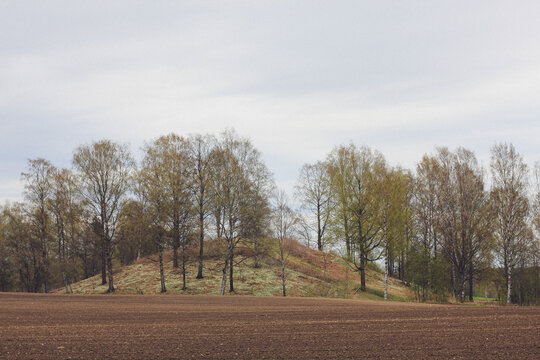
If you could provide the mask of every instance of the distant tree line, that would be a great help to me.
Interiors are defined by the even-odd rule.
[[[220,294],[234,291],[235,250],[240,242],[249,243],[254,251],[254,266],[259,267],[264,240],[272,236],[278,240],[283,294],[286,295],[286,239],[296,235],[318,250],[338,252],[353,270],[359,273],[361,291],[367,291],[366,269],[375,262],[384,266],[386,299],[388,277],[398,278],[410,286],[419,300],[443,300],[451,296],[460,301],[473,300],[475,284],[488,281],[499,290],[499,297],[507,303],[531,304],[540,300],[540,171],[538,165],[531,171],[511,144],[497,144],[492,148],[489,172],[479,164],[473,152],[459,147],[455,152],[443,147],[423,157],[414,171],[390,166],[382,154],[369,148],[352,145],[336,146],[324,160],[302,166],[294,195],[302,207],[294,212],[284,192],[276,189],[272,175],[253,144],[233,131],[227,131],[219,135],[192,135],[187,137],[171,134],[154,139],[143,146],[141,161],[136,162],[126,145],[104,140],[81,146],[74,151],[71,169],[60,169],[42,158],[29,160],[22,177],[25,185],[24,202],[7,203],[0,210],[0,291],[48,292],[61,286],[69,293],[73,282],[99,274],[111,293],[115,291],[113,264],[128,264],[142,257],[157,253],[160,267],[161,292],[168,291],[164,273],[164,251],[171,250],[173,266],[183,275],[183,290],[186,286],[186,246],[198,246],[197,279],[204,278],[204,243],[210,239],[221,239],[224,245]]]
[[[351,267],[360,273],[362,291],[366,290],[366,267],[369,262],[384,261],[385,278],[392,276],[399,278],[412,287],[419,300],[445,300],[450,294],[460,301],[473,300],[475,282],[490,280],[499,290],[499,297],[507,303],[531,304],[540,300],[540,247],[539,242],[540,220],[540,169],[537,163],[531,174],[523,159],[511,144],[496,144],[491,151],[489,189],[487,185],[487,172],[478,162],[473,152],[463,148],[452,151],[446,148],[438,148],[434,154],[424,156],[414,172],[389,165],[381,154],[366,147],[339,146],[330,152],[325,160],[302,166],[295,194],[302,204],[304,215],[300,234],[320,250],[338,249]],[[385,281],[385,299],[387,295],[387,281]]]

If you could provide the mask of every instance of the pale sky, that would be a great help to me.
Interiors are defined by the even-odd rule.
[[[336,144],[353,142],[380,150],[390,163],[413,169],[424,153],[432,152],[435,146],[463,146],[475,151],[480,160],[488,166],[490,147],[497,141],[511,141],[530,164],[540,159],[540,2],[536,1],[261,1],[0,1],[0,201],[21,199],[20,174],[29,158],[44,157],[58,166],[69,167],[75,146],[104,138],[129,143],[136,154],[145,140],[169,133],[217,133],[229,127],[252,140],[264,157],[278,184],[291,192],[301,164],[323,159]]]

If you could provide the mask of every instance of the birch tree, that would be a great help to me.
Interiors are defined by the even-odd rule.
[[[477,162],[476,158],[472,152],[459,147],[454,154],[445,148],[441,148],[438,157],[441,169],[439,204],[441,211],[439,218],[439,230],[443,238],[442,245],[443,250],[456,272],[457,278],[457,294],[462,302],[465,300],[465,284],[467,277],[473,273],[474,261],[480,250],[485,239],[481,232],[486,201],[486,194],[484,190],[483,171]]]
[[[213,170],[213,164],[212,151],[215,145],[216,139],[212,136],[208,135],[204,136],[200,135],[193,135],[188,140],[189,154],[192,170],[192,188],[198,224],[198,233],[199,247],[197,279],[203,279],[203,273],[204,240],[205,236],[205,222],[211,211],[210,205],[211,203],[211,173]]]
[[[119,212],[123,201],[130,186],[130,173],[135,165],[127,146],[118,144],[109,140],[103,140],[87,145],[82,145],[74,151],[73,164],[79,175],[79,181],[81,185],[81,193],[88,205],[90,213],[100,221],[100,234],[103,240],[107,265],[108,281],[108,292],[114,292],[114,288],[112,262],[113,244]]]
[[[348,261],[352,260],[352,216],[350,209],[349,182],[352,162],[355,155],[355,147],[351,145],[349,146],[341,146],[334,148],[327,158],[327,163],[332,195],[334,198],[335,205],[334,210],[331,214],[329,229],[332,233],[333,237],[340,239],[345,243],[346,252],[345,256]]]
[[[38,267],[38,272],[39,276],[35,280],[43,284],[43,289],[46,294],[49,290],[49,269],[50,261],[49,257],[51,236],[50,221],[50,215],[48,203],[53,191],[51,180],[55,167],[48,161],[41,158],[28,160],[27,171],[22,173],[22,177],[25,182],[25,187],[24,196],[29,205],[30,216],[32,227],[32,231],[39,243],[41,248],[41,258]]]
[[[149,217],[151,225],[151,233],[158,251],[161,292],[166,292],[166,286],[164,272],[163,254],[168,223],[168,213],[171,209],[171,205],[172,199],[166,197],[165,172],[159,141],[158,139],[153,145],[147,145],[145,148],[145,155],[143,159],[141,168],[138,175],[138,181],[140,185],[138,189],[142,197],[146,206],[145,212]]]
[[[329,169],[331,180],[335,187],[344,217],[344,230],[346,235],[345,239],[350,239],[350,254],[349,259],[355,270],[360,272],[361,280],[361,291],[366,291],[366,268],[368,262],[378,260],[382,255],[380,247],[382,242],[382,200],[380,196],[382,192],[382,182],[385,165],[383,155],[366,147],[358,149],[353,145],[346,147],[338,147],[330,154]]]
[[[227,244],[220,294],[224,295],[227,277],[229,275],[229,291],[234,292],[233,274],[234,258],[234,250],[243,237],[246,218],[250,216],[257,216],[258,212],[254,203],[250,201],[254,192],[254,170],[261,166],[260,154],[247,139],[240,138],[233,132],[225,132],[214,153],[216,161],[212,180],[213,206],[218,234],[223,236]]]
[[[270,200],[269,198],[274,191],[275,187],[271,173],[262,161],[254,161],[248,168],[249,187],[247,188],[242,202],[244,206],[244,210],[241,217],[242,236],[246,239],[253,243],[254,253],[254,268],[260,268],[260,258],[261,254],[264,250],[263,238],[269,235],[269,226],[271,215]]]
[[[145,146],[145,156],[142,163],[141,176],[144,191],[149,205],[149,209],[156,233],[156,242],[158,246],[160,257],[160,269],[164,268],[162,257],[165,244],[165,237],[168,233],[172,233],[173,257],[173,267],[178,267],[178,249],[182,245],[182,261],[183,289],[186,289],[186,266],[185,245],[190,237],[189,230],[191,223],[192,205],[191,198],[192,182],[188,145],[184,138],[174,134],[170,134],[158,138]],[[165,292],[164,280],[162,280],[162,291]],[[163,279],[163,270],[161,274]]]
[[[422,159],[416,168],[416,174],[414,182],[413,199],[413,205],[414,223],[417,230],[417,233],[426,254],[430,257],[437,257],[440,247],[440,235],[437,228],[437,219],[439,215],[439,180],[440,167],[436,157],[424,155]]]
[[[62,280],[66,294],[71,292],[71,284],[76,273],[75,269],[74,258],[76,253],[77,243],[81,233],[83,212],[82,205],[78,193],[78,187],[77,180],[73,173],[67,169],[55,169],[51,175],[51,180],[53,188],[53,192],[48,204],[54,219],[54,224],[57,242],[57,254],[62,274]]]
[[[313,164],[306,164],[302,166],[297,184],[295,188],[295,194],[302,204],[302,208],[306,211],[313,220],[307,222],[310,226],[311,230],[316,233],[317,249],[323,251],[324,238],[334,203],[331,191],[330,180],[328,172],[328,165],[323,162],[319,161]]]
[[[407,225],[411,215],[407,197],[409,181],[408,176],[403,170],[397,168],[393,169],[387,169],[384,175],[381,197],[382,197],[382,215],[383,249],[385,262],[384,265],[385,269],[384,286],[384,300],[386,301],[388,297],[388,280],[390,269],[390,260],[395,252],[399,252],[405,245],[405,239],[407,235]]]
[[[278,240],[279,246],[280,256],[281,272],[280,276],[282,280],[282,295],[286,297],[286,255],[285,253],[286,241],[289,240],[294,230],[295,225],[299,222],[297,216],[290,207],[288,198],[286,194],[283,190],[278,190],[275,196],[275,202],[273,208],[272,221],[275,235]]]
[[[529,232],[527,225],[527,219],[529,215],[529,203],[527,195],[527,185],[528,169],[521,156],[517,152],[512,144],[502,143],[491,147],[491,161],[492,187],[490,195],[494,233],[496,241],[496,253],[503,266],[506,283],[506,303],[511,304],[512,286],[512,273],[519,260],[520,253],[526,248]]]
[[[164,188],[167,198],[170,199],[170,212],[168,213],[172,226],[173,264],[174,269],[179,267],[178,258],[178,250],[181,245],[183,249],[187,241],[185,230],[186,222],[191,220],[191,216],[193,204],[191,191],[195,180],[193,177],[193,167],[190,161],[189,145],[186,139],[175,134],[171,134],[158,138],[154,143],[157,152],[156,156],[156,160],[161,162],[161,166],[164,178]],[[183,277],[185,278],[185,256],[183,253],[182,264]]]

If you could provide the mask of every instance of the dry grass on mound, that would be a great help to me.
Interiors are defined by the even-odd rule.
[[[368,292],[358,292],[360,277],[353,271],[336,255],[311,249],[294,240],[287,240],[286,245],[287,294],[292,296],[357,298],[377,300],[382,298],[383,275],[368,268],[367,275]],[[259,244],[259,267],[255,269],[253,241],[248,240],[242,241],[235,249],[235,270],[234,274],[236,294],[264,296],[281,296],[281,268],[278,243],[276,239],[260,239]],[[185,294],[219,294],[226,247],[226,242],[222,239],[205,241],[204,254],[204,279],[196,279],[199,252],[198,243],[192,244],[186,248],[186,268],[187,290],[182,290],[182,270],[172,266],[173,251],[169,250],[164,253],[164,261],[165,277],[168,293]],[[151,294],[160,292],[159,260],[157,253],[138,260],[127,266],[115,266],[115,285],[117,293],[132,294]],[[102,284],[99,275],[72,285],[75,293],[93,294],[106,292],[107,286]],[[392,279],[389,284],[391,299],[406,300],[410,291],[397,280]],[[182,258],[182,248],[178,252],[180,263]]]

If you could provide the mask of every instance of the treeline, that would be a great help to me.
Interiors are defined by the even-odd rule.
[[[539,167],[531,171],[511,144],[497,144],[492,148],[489,172],[480,165],[472,152],[462,148],[453,151],[443,148],[422,158],[414,172],[389,165],[382,154],[365,147],[351,145],[335,147],[324,160],[302,166],[294,197],[303,205],[297,212],[292,211],[284,191],[277,191],[271,173],[262,160],[260,153],[249,140],[229,131],[219,135],[163,136],[149,142],[142,148],[142,160],[137,164],[125,145],[105,140],[75,148],[71,169],[59,169],[45,159],[31,159],[22,175],[25,185],[24,202],[7,204],[0,211],[0,291],[47,292],[62,285],[69,294],[71,283],[98,274],[110,292],[114,291],[114,266],[158,253],[162,292],[167,290],[163,267],[163,252],[172,249],[174,267],[183,275],[183,288],[187,287],[185,247],[198,246],[198,278],[204,278],[204,244],[210,239],[217,238],[224,242],[221,294],[234,290],[235,249],[242,240],[254,248],[254,267],[259,266],[265,239],[272,237],[279,239],[283,296],[286,292],[284,240],[292,236],[302,238],[311,246],[341,254],[349,266],[359,273],[361,291],[366,291],[366,269],[371,262],[384,263],[385,277],[397,277],[411,286],[419,300],[446,300],[450,295],[461,301],[473,300],[475,284],[488,282],[499,290],[499,297],[508,303],[531,304],[540,299],[540,192],[538,186]]]
[[[221,291],[223,295],[229,277],[229,290],[234,291],[233,276],[235,249],[240,241],[246,239],[252,242],[255,249],[255,263],[257,267],[258,243],[273,230],[270,199],[276,191],[272,175],[249,140],[239,137],[234,131],[226,131],[220,137],[196,135],[185,138],[174,134],[160,137],[143,146],[143,160],[137,165],[126,146],[107,140],[81,146],[74,151],[72,169],[58,169],[48,161],[40,158],[31,160],[22,176],[25,183],[24,202],[4,205],[0,219],[0,291],[47,292],[62,285],[68,294],[73,282],[101,273],[102,284],[108,284],[109,292],[115,291],[113,263],[127,264],[143,256],[159,253],[162,292],[167,291],[163,271],[163,251],[172,248],[174,266],[182,271],[184,289],[186,285],[184,248],[189,244],[199,243],[198,278],[203,278],[204,241],[209,237],[224,239],[226,244]]]
[[[489,280],[499,291],[498,297],[507,303],[531,304],[540,300],[540,248],[539,244],[540,212],[539,166],[535,167],[532,176],[523,159],[511,144],[497,144],[491,149],[490,174],[490,188],[486,184],[487,172],[478,162],[473,152],[462,148],[453,151],[440,147],[433,155],[425,155],[418,164],[415,172],[390,166],[381,154],[366,147],[358,148],[353,145],[336,147],[324,161],[303,165],[296,193],[308,215],[302,223],[302,234],[307,241],[314,242],[319,250],[334,248],[340,249],[351,266],[360,273],[362,291],[366,289],[365,269],[368,263],[384,259],[385,276],[395,276],[412,286],[419,300],[445,300],[451,295],[460,301],[473,300],[475,282]]]

